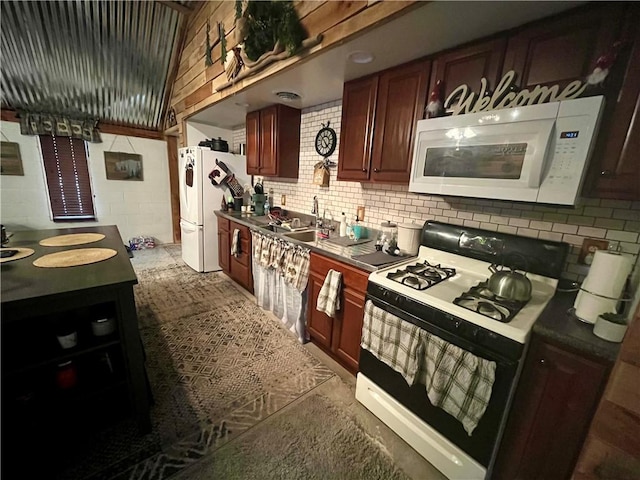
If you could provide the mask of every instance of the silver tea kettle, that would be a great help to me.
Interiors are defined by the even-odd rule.
[[[511,301],[526,302],[531,299],[532,289],[531,281],[526,277],[526,273],[519,273],[513,268],[502,265],[492,264],[489,268],[492,274],[488,281],[488,289],[495,295],[503,299]],[[526,262],[525,257],[519,254],[513,253],[509,255],[519,256]]]

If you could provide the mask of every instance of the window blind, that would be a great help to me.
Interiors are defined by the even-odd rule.
[[[93,199],[88,168],[85,141],[76,138],[46,135],[40,135],[40,140],[46,176],[51,207],[54,221],[59,220],[86,220],[95,219]]]

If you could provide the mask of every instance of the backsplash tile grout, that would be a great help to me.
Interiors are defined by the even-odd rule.
[[[375,228],[383,221],[392,220],[400,223],[431,220],[555,241],[563,241],[571,244],[571,251],[562,276],[577,281],[583,280],[588,271],[588,266],[576,264],[584,238],[606,239],[614,246],[619,245],[623,252],[637,256],[640,252],[640,202],[587,198],[577,207],[560,207],[495,200],[434,196],[410,193],[405,185],[373,184],[337,181],[337,167],[330,170],[330,184],[329,188],[312,185],[313,166],[322,159],[314,149],[315,137],[322,124],[328,121],[340,137],[341,99],[301,110],[300,173],[297,182],[266,178],[264,184],[267,189],[273,189],[275,204],[279,206],[282,193],[286,195],[286,209],[307,213],[311,212],[313,196],[318,196],[321,210],[337,220],[343,210],[352,221],[358,204],[367,207],[363,225]],[[243,127],[233,131],[234,151],[242,143],[246,143],[246,132]],[[337,162],[340,144],[330,159]]]

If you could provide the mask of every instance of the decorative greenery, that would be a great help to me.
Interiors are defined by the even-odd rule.
[[[298,50],[306,37],[306,33],[299,20],[292,1],[257,1],[249,0],[242,16],[246,19],[246,31],[244,41],[244,51],[248,58],[254,61],[265,53],[273,50],[277,42],[291,54]],[[238,17],[238,1],[236,7],[236,16]]]
[[[612,323],[622,325],[626,325],[627,323],[626,316],[622,314],[613,313],[613,312],[602,313],[602,318]]]
[[[223,66],[227,56],[227,47],[226,36],[225,32],[224,25],[222,22],[218,22],[218,29],[219,39],[221,46],[221,56],[220,61]]]
[[[205,65],[210,67],[213,63],[212,56],[212,48],[213,48],[210,41],[210,24],[208,20],[207,22],[206,35],[206,40],[205,61]]]

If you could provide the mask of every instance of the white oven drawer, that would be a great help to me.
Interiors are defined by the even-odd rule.
[[[356,399],[388,426],[421,455],[450,479],[481,480],[486,477],[486,469],[472,458],[403,406],[383,390],[361,373],[358,373],[356,387]]]

